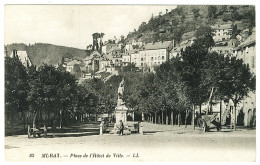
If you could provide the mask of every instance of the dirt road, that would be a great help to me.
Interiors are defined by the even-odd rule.
[[[236,131],[231,131],[227,129],[224,129],[220,132],[213,131],[213,132],[204,133],[197,129],[194,131],[191,126],[185,129],[184,126],[179,127],[175,126],[156,125],[148,123],[144,123],[144,135],[137,134],[133,134],[125,136],[121,136],[108,134],[102,135],[88,135],[73,137],[39,138],[33,139],[29,139],[24,135],[5,137],[5,154],[6,160],[57,161],[65,160],[68,161],[150,161],[232,161],[255,161],[256,153],[256,130],[239,129]]]

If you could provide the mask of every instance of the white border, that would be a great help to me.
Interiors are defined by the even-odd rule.
[[[47,5],[52,4],[159,4],[164,5],[162,4],[169,5],[206,5],[210,4],[219,5],[256,5],[256,21],[259,16],[257,0],[224,0],[212,1],[206,0],[208,1],[198,0],[142,0],[144,1],[136,0],[128,0],[124,1],[120,0],[91,0],[93,1],[87,0],[37,0],[39,1],[31,0],[0,0],[0,30],[1,34],[0,40],[1,44],[0,48],[1,56],[0,64],[1,68],[0,71],[1,77],[0,82],[1,86],[0,90],[4,97],[4,64],[3,60],[4,54],[4,14],[4,4],[43,4]],[[1,113],[0,118],[2,122],[0,129],[1,135],[0,157],[1,163],[8,164],[11,162],[4,162],[4,104],[3,96],[0,102],[2,115]],[[191,164],[195,165],[200,164],[200,165],[205,163],[199,162],[184,162],[186,163],[180,162],[175,162],[175,164]],[[256,161],[259,162],[259,140],[257,140],[257,148],[256,153],[257,157]],[[121,164],[126,162],[106,162],[106,164]],[[230,164],[234,165],[241,164],[245,164],[243,163],[222,163],[225,164]],[[260,138],[259,137],[259,129],[257,126],[257,134],[256,139]],[[144,162],[144,164],[154,164],[159,162]],[[257,30],[256,34],[257,42],[259,39],[259,34]],[[71,163],[75,164],[75,162],[62,162],[65,164],[71,164]],[[259,27],[258,20],[256,23],[256,30]],[[257,64],[259,64],[259,57],[256,57]],[[135,164],[143,164],[143,162],[135,162]],[[170,162],[162,162],[165,164],[170,164]],[[260,73],[258,68],[256,64],[257,69],[257,73]],[[259,103],[257,101],[257,107],[259,107]],[[89,163],[91,162],[84,162],[84,164]],[[99,163],[90,163],[93,164],[101,164]],[[218,163],[209,163],[212,164],[220,164]],[[29,162],[34,164],[37,162]],[[255,163],[248,163],[251,164],[257,164]],[[16,162],[20,164],[22,162]],[[128,164],[133,164],[131,163],[125,163]],[[256,45],[257,49],[258,51],[258,47]],[[258,76],[257,81],[258,83]],[[257,87],[258,90],[258,84]]]

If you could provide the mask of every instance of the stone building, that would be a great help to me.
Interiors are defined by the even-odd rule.
[[[238,59],[243,59],[244,63],[248,64],[249,67],[252,73],[256,75],[256,60],[255,62],[256,54],[256,43],[255,32],[253,32],[251,36],[250,36],[236,48],[235,54]],[[255,126],[256,112],[256,93],[252,92],[250,92],[248,97],[243,100],[241,108],[242,107],[244,115],[244,125],[247,126]]]
[[[224,41],[230,39],[232,33],[232,29],[231,24],[222,24],[224,25],[219,25],[211,26],[211,27],[213,30],[214,34],[213,38],[214,42],[219,42]]]
[[[172,50],[173,46],[173,41],[161,41],[159,42],[149,43],[143,46],[143,47],[139,52],[139,56],[140,66],[143,68],[147,68],[149,72],[150,71],[153,70],[154,66],[160,65],[161,64],[169,60],[170,51]]]

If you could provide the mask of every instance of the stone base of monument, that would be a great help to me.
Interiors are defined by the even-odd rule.
[[[119,127],[120,129],[120,124],[116,124],[115,122],[113,129],[111,129],[109,133],[112,134],[119,134],[120,130]],[[125,126],[123,133],[125,135],[130,135],[131,134],[131,130],[129,129],[127,124],[125,123],[124,127]]]

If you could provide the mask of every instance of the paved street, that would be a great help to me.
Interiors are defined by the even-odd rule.
[[[79,132],[76,137],[72,135],[67,137],[63,136],[44,138],[28,139],[26,135],[12,136],[5,137],[5,152],[7,160],[38,160],[45,161],[49,160],[54,161],[66,160],[71,161],[110,161],[125,161],[129,160],[134,161],[140,161],[144,160],[149,161],[157,160],[188,161],[255,161],[256,141],[256,131],[239,128],[234,132],[224,128],[220,133],[215,131],[204,133],[197,129],[194,132],[191,126],[187,128],[175,126],[156,125],[148,123],[144,123],[144,135],[137,134],[133,134],[126,136],[122,136],[107,134],[101,136],[92,134],[98,132],[98,127],[91,126],[93,130],[87,128],[81,137]],[[85,124],[84,127],[88,127],[90,125]]]

